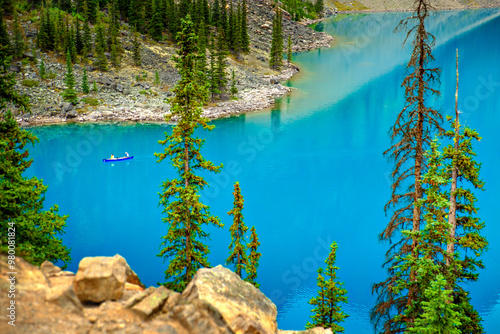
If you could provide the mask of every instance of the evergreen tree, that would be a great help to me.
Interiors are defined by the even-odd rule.
[[[282,14],[281,10],[278,6],[276,10],[276,15],[274,16],[273,23],[272,37],[270,55],[269,65],[271,68],[279,71],[282,66],[283,43],[282,26]]]
[[[178,170],[179,178],[165,181],[162,185],[163,191],[160,195],[160,203],[164,208],[163,212],[167,216],[162,220],[169,225],[168,233],[163,237],[162,248],[158,256],[171,260],[165,274],[166,286],[176,291],[182,291],[198,269],[209,266],[207,258],[210,249],[202,241],[209,238],[209,234],[201,229],[203,225],[208,224],[223,227],[218,218],[210,215],[209,207],[200,202],[199,192],[208,184],[203,178],[195,174],[196,171],[206,170],[214,172],[218,172],[222,166],[217,166],[202,157],[200,151],[205,140],[194,137],[194,130],[200,127],[209,131],[215,127],[208,124],[208,120],[200,116],[202,112],[201,106],[206,97],[206,90],[197,84],[197,73],[193,70],[196,66],[198,47],[193,25],[189,15],[182,22],[181,31],[177,36],[179,49],[174,59],[181,78],[173,90],[175,96],[170,100],[171,106],[171,113],[166,116],[167,121],[175,120],[176,124],[172,129],[172,134],[166,133],[166,139],[158,142],[166,147],[163,153],[154,153],[159,162],[169,156],[174,167]]]
[[[83,70],[82,83],[81,87],[82,91],[86,94],[89,94],[90,90],[88,83],[88,79],[87,72],[85,66],[84,66]]]
[[[88,54],[85,53],[91,50],[92,40],[92,34],[88,19],[86,17],[85,19],[83,29],[83,51],[84,57],[83,56],[84,60]]]
[[[231,82],[231,86],[230,90],[231,96],[233,96],[234,97],[238,92],[238,88],[237,90],[236,84],[235,73],[233,69],[232,71]]]
[[[242,278],[243,271],[248,267],[248,261],[246,253],[246,248],[245,235],[248,229],[244,223],[242,212],[244,204],[244,200],[240,189],[239,182],[234,183],[234,190],[233,194],[234,196],[233,209],[228,212],[228,215],[233,215],[233,223],[230,228],[231,236],[231,242],[229,246],[230,254],[226,261],[227,264],[233,264],[235,267],[235,273]]]
[[[113,43],[111,45],[111,61],[112,65],[116,68],[119,68],[121,64],[121,58],[118,45],[114,40]]]
[[[292,60],[292,46],[291,37],[289,34],[288,38],[287,47],[287,60],[289,66]]]
[[[161,11],[159,10],[160,6],[160,1],[158,0],[154,0],[154,13],[152,14],[152,18],[149,24],[148,30],[149,34],[153,40],[157,41],[161,41],[163,39],[163,35],[162,34],[164,29],[161,15]]]
[[[221,16],[219,0],[214,0],[213,8],[212,13],[212,17],[211,22],[214,27],[217,28],[221,26]]]
[[[137,38],[137,34],[134,34],[134,39],[133,44],[134,48],[133,51],[133,59],[135,66],[141,66],[141,58],[140,43]]]
[[[306,328],[312,328],[316,327],[331,328],[333,333],[339,333],[344,332],[344,328],[338,324],[344,321],[348,316],[342,309],[340,303],[347,303],[347,292],[343,287],[344,283],[338,281],[336,272],[339,268],[335,265],[336,259],[337,245],[334,241],[331,246],[331,251],[325,262],[327,266],[325,271],[321,268],[318,269],[318,273],[317,284],[319,288],[318,292],[318,296],[312,298],[309,302],[313,307],[312,323],[307,323]]]
[[[2,60],[7,59],[7,57],[11,56],[12,52],[12,48],[9,35],[7,31],[7,28],[3,19],[3,17],[0,17],[0,44],[1,52],[0,59]],[[1,67],[4,64],[0,64]]]
[[[37,36],[37,41],[40,48],[44,51],[50,50],[54,50],[56,46],[56,41],[55,28],[52,16],[49,9],[42,9],[40,17],[40,23],[39,32]]]
[[[14,11],[14,0],[2,0],[0,3],[0,11],[1,17],[12,14]]]
[[[142,32],[145,23],[144,20],[144,11],[142,3],[142,0],[131,0],[130,3],[129,16],[128,14],[129,20],[129,25],[134,28],[137,32]]]
[[[250,230],[251,233],[249,242],[247,247],[250,251],[248,258],[248,264],[246,270],[247,276],[244,280],[252,284],[258,289],[261,285],[256,281],[257,277],[257,269],[259,265],[259,260],[262,254],[258,252],[258,248],[260,244],[254,225]]]
[[[247,9],[246,0],[243,0],[242,3],[240,22],[241,45],[241,48],[243,52],[247,53],[251,50],[249,48],[250,44],[250,40],[248,32],[247,17]]]
[[[2,36],[1,31],[2,27],[4,27],[3,18],[0,17],[0,88],[0,110],[5,110],[9,102],[19,107],[20,110],[29,111],[29,101],[26,95],[20,95],[14,88],[16,84],[15,78],[15,74],[9,70],[11,62],[12,56],[10,55],[9,44],[4,41],[6,41],[5,36]]]
[[[92,91],[95,92],[99,91],[98,90],[98,88],[95,80],[94,79],[93,84]]]
[[[207,0],[202,0],[202,17],[205,22],[205,24],[210,25],[211,22],[210,19],[211,18],[210,11]]]
[[[427,300],[422,302],[423,313],[416,319],[414,325],[407,330],[411,333],[427,334],[459,334],[463,333],[459,330],[461,314],[458,310],[458,306],[452,303],[451,290],[446,289],[447,283],[442,274],[438,274],[435,280],[431,282],[430,286],[423,291],[424,296]]]
[[[69,44],[69,48],[71,59],[72,62],[75,63],[77,59],[77,51],[76,47],[75,34],[72,26],[69,31],[69,37],[68,35]]]
[[[235,34],[236,26],[235,15],[233,7],[233,2],[234,1],[230,0],[228,23],[227,28],[228,26],[227,33],[227,42],[229,49],[234,51],[235,49]]]
[[[38,138],[30,132],[20,128],[9,110],[4,115],[0,114],[0,193],[2,197],[0,203],[0,252],[8,254],[13,237],[15,232],[15,254],[38,266],[46,260],[51,261],[62,261],[65,267],[71,259],[69,249],[63,245],[60,235],[64,233],[67,216],[60,216],[56,205],[43,212],[43,208],[47,187],[36,177],[29,178],[23,175],[32,163],[32,159],[28,160],[29,153],[25,146],[37,142]],[[6,98],[2,87],[1,98]]]
[[[214,75],[215,79],[214,82],[216,90],[218,93],[218,98],[221,99],[227,90],[227,83],[228,83],[226,71],[227,66],[226,59],[227,54],[226,47],[226,41],[224,36],[223,29],[219,28],[219,32],[217,35],[217,48],[215,56],[216,61],[215,62]]]
[[[322,17],[323,16],[324,6],[324,1],[322,0],[316,0],[315,7],[314,7],[316,14],[317,12],[318,17]]]
[[[159,86],[161,84],[159,74],[157,69],[155,72],[154,84],[155,86]]]
[[[45,65],[43,59],[42,59],[39,66],[39,73],[40,77],[42,80],[46,79],[46,70]]]
[[[211,98],[212,101],[214,101],[220,92],[218,89],[218,82],[216,73],[215,58],[215,50],[211,49],[210,60],[210,65],[208,74],[209,82],[209,94]],[[213,40],[211,44],[213,45]]]
[[[234,18],[233,45],[232,47],[235,54],[238,55],[241,51],[242,47],[241,32],[241,3],[238,3],[237,7],[236,12],[233,16]]]
[[[224,35],[226,39],[226,43],[228,42],[227,38],[228,34],[228,21],[227,4],[227,0],[220,0],[221,7],[220,8],[219,28],[222,28],[223,32]]]
[[[386,228],[380,235],[380,240],[387,240],[391,243],[384,265],[388,271],[388,279],[374,285],[373,292],[377,294],[377,305],[372,309],[371,318],[377,330],[387,333],[400,333],[404,331],[407,323],[413,323],[414,316],[405,311],[421,293],[417,284],[412,284],[409,290],[396,290],[394,281],[403,280],[415,282],[415,270],[402,271],[399,265],[402,257],[410,251],[415,258],[419,257],[415,250],[418,241],[415,233],[406,236],[399,233],[403,230],[419,232],[422,221],[422,209],[417,203],[423,196],[422,177],[426,170],[424,151],[431,141],[433,132],[441,129],[440,125],[442,118],[439,112],[426,105],[426,99],[439,94],[433,85],[439,77],[439,69],[429,67],[429,63],[434,59],[431,53],[435,38],[425,30],[425,22],[432,8],[428,0],[417,0],[414,14],[400,23],[398,29],[405,29],[415,20],[416,24],[408,30],[407,39],[414,36],[413,49],[407,68],[409,73],[402,83],[405,88],[406,103],[390,132],[393,144],[384,154],[394,161],[395,166],[391,175],[393,180],[391,200],[385,206],[386,213],[393,210],[392,216]],[[402,322],[396,315],[405,313],[409,318]]]
[[[153,16],[154,10],[154,4],[155,0],[145,0],[143,1],[144,5],[144,18],[145,22],[150,22]]]
[[[196,68],[198,75],[198,84],[204,87],[205,90],[208,90],[210,86],[209,78],[210,74],[207,64],[206,43],[206,34],[203,37],[198,39],[198,47],[199,51],[198,58],[196,62]],[[199,34],[200,36],[204,34],[204,20],[202,19],[200,26]]]
[[[81,31],[79,16],[77,14],[76,18],[75,29],[75,45],[77,54],[81,55],[83,53],[84,47],[84,42],[83,37]]]
[[[98,18],[99,4],[99,0],[86,0],[87,13],[86,13],[88,20],[92,23],[97,23]]]
[[[15,11],[14,12],[13,33],[13,40],[12,47],[13,55],[17,58],[21,57],[26,48],[26,46],[24,40],[24,35],[21,27],[19,22],[17,10]]]
[[[106,47],[106,43],[104,35],[104,27],[102,24],[98,24],[96,28],[95,45],[95,50],[97,54],[97,59],[95,63],[95,64],[99,69],[101,71],[107,71],[108,69],[108,63],[107,58],[105,54]]]
[[[64,99],[65,100],[75,105],[78,103],[77,97],[77,93],[75,89],[75,78],[73,72],[71,61],[71,56],[69,51],[68,49],[66,57],[67,67],[67,71],[65,75],[65,83],[67,88],[63,91],[62,95]]]

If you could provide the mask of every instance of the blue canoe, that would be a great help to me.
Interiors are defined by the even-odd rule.
[[[120,161],[129,160],[134,158],[134,156],[131,156],[127,157],[122,157],[111,159],[103,159],[103,162],[113,162]]]

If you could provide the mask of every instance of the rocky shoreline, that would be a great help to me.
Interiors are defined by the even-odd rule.
[[[61,109],[70,108],[63,116],[62,114],[50,116],[42,115],[21,115],[16,117],[21,126],[36,126],[69,123],[85,123],[118,122],[157,123],[165,123],[165,115],[169,113],[170,106],[164,102],[163,105],[152,108],[148,108],[141,105],[132,107],[120,106],[104,106],[96,108],[87,113],[79,114],[65,102]],[[214,119],[223,118],[268,108],[274,105],[275,98],[283,96],[289,93],[292,89],[283,85],[279,82],[288,80],[301,70],[296,66],[291,64],[278,75],[269,75],[262,77],[267,83],[255,88],[245,89],[237,95],[238,99],[225,101],[221,102],[214,106],[204,108],[203,112],[203,116],[210,119]],[[163,101],[157,101],[159,104]]]

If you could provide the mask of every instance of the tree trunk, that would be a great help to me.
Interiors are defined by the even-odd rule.
[[[456,198],[458,171],[457,163],[459,146],[459,129],[460,125],[459,123],[458,100],[459,75],[458,66],[458,50],[457,48],[456,65],[456,73],[457,79],[455,99],[455,111],[456,115],[455,124],[454,152],[452,164],[452,179],[450,193],[450,206],[448,220],[449,225],[450,223],[449,232],[449,240],[447,246],[447,250],[448,256],[445,263],[449,266],[454,255],[455,239],[456,229],[457,225],[456,216],[457,203]]]

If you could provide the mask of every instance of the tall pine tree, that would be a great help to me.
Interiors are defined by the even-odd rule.
[[[234,196],[233,209],[228,212],[228,214],[233,216],[233,223],[230,228],[231,236],[231,241],[229,248],[231,252],[226,261],[227,264],[233,264],[235,267],[235,273],[242,278],[242,275],[248,265],[248,261],[246,253],[246,248],[245,235],[248,229],[244,223],[242,212],[244,205],[244,201],[238,181],[234,185],[234,190],[233,194]]]
[[[66,88],[63,92],[62,95],[65,100],[75,105],[78,103],[76,90],[75,89],[75,78],[73,72],[71,61],[71,56],[69,50],[68,51],[66,57],[67,67],[67,71],[65,75],[65,80]]]
[[[209,207],[200,202],[200,197],[199,193],[207,184],[204,178],[194,173],[198,171],[207,170],[213,172],[218,172],[222,166],[216,166],[201,155],[200,151],[205,141],[194,136],[194,130],[200,127],[209,131],[215,127],[208,124],[208,120],[201,116],[203,101],[207,98],[206,90],[198,85],[197,81],[198,74],[193,70],[196,66],[198,47],[193,25],[189,15],[182,22],[181,31],[177,36],[179,49],[175,58],[177,69],[182,77],[173,90],[175,97],[170,100],[171,106],[171,113],[166,116],[167,121],[176,121],[176,125],[172,127],[172,134],[166,134],[166,139],[158,142],[166,147],[163,153],[154,153],[159,162],[169,157],[179,174],[179,178],[165,181],[162,185],[163,191],[160,195],[160,204],[164,207],[163,212],[167,216],[162,220],[169,225],[168,233],[164,236],[159,255],[170,262],[165,273],[165,285],[171,289],[178,291],[182,291],[198,269],[210,266],[208,261],[209,247],[202,242],[209,238],[209,234],[203,230],[203,225],[222,226],[218,218],[211,215]]]
[[[338,324],[342,322],[349,316],[342,310],[341,303],[347,303],[347,291],[343,287],[344,283],[338,281],[336,272],[339,268],[335,265],[336,259],[337,245],[334,241],[330,247],[331,251],[328,257],[325,261],[326,265],[326,269],[319,268],[318,273],[317,284],[319,288],[317,296],[312,298],[309,303],[315,307],[312,309],[313,315],[311,316],[312,322],[306,324],[306,328],[322,327],[326,329],[330,327],[333,333],[342,333],[345,329]]]
[[[0,203],[0,251],[6,255],[10,249],[8,237],[13,236],[11,232],[15,230],[15,254],[38,266],[46,260],[54,262],[63,261],[63,269],[71,260],[70,251],[62,242],[61,236],[64,232],[67,216],[58,215],[58,208],[56,204],[48,210],[44,210],[45,193],[48,187],[40,180],[35,177],[26,177],[25,172],[33,162],[26,147],[29,144],[33,145],[39,140],[32,133],[20,128],[9,110],[4,114],[0,114],[0,192],[2,196]],[[2,99],[5,97],[3,87],[0,86]]]
[[[250,252],[248,256],[248,264],[246,270],[247,276],[244,280],[252,284],[258,289],[261,285],[256,281],[257,277],[257,270],[259,266],[259,262],[261,254],[258,250],[260,244],[254,225],[250,230],[251,233],[249,242],[247,245],[247,247]]]
[[[391,242],[384,265],[388,272],[388,279],[374,285],[373,292],[377,294],[377,305],[372,309],[371,318],[377,330],[386,333],[400,333],[405,331],[406,323],[397,318],[396,314],[407,314],[406,310],[415,300],[420,293],[418,285],[412,284],[410,290],[397,290],[394,285],[397,280],[403,279],[415,282],[415,272],[412,268],[407,272],[400,270],[399,265],[402,257],[411,251],[414,257],[418,258],[415,249],[418,242],[415,233],[406,236],[399,234],[402,230],[419,231],[422,221],[421,207],[417,204],[424,194],[421,179],[426,169],[424,153],[432,139],[434,131],[441,129],[442,115],[427,104],[426,99],[439,94],[433,85],[439,78],[439,69],[429,67],[429,63],[434,59],[431,53],[435,38],[425,29],[426,20],[432,8],[428,0],[419,0],[415,2],[416,7],[413,15],[399,23],[398,29],[407,29],[407,39],[414,36],[413,49],[407,68],[409,73],[403,81],[406,99],[405,107],[399,114],[390,132],[393,144],[384,154],[396,164],[391,175],[393,180],[391,200],[385,206],[386,212],[394,212],[386,228],[380,235],[380,239]],[[407,321],[412,322],[412,315],[408,313]],[[413,21],[417,22],[411,27]]]

